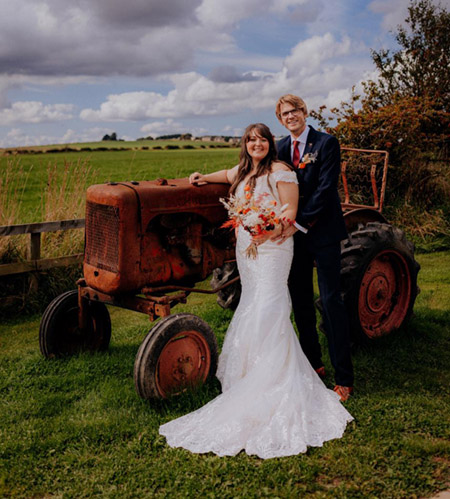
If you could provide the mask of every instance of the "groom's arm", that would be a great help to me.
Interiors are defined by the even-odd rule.
[[[324,142],[320,152],[321,160],[318,185],[311,196],[296,217],[296,222],[304,228],[309,229],[319,220],[328,206],[331,199],[333,199],[333,194],[337,189],[340,172],[340,149],[338,140],[332,136],[328,136]],[[313,167],[316,165],[312,164],[309,166]]]

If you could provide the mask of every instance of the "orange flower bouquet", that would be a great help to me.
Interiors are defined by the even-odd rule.
[[[267,192],[254,196],[251,192],[250,186],[246,185],[244,189],[245,197],[237,197],[232,195],[227,199],[219,199],[228,211],[229,215],[229,220],[222,225],[222,227],[236,228],[240,225],[252,235],[259,235],[268,233],[281,225],[282,215],[288,205],[280,206],[276,200]],[[252,242],[246,250],[246,256],[250,258],[256,258],[258,252],[256,243]]]

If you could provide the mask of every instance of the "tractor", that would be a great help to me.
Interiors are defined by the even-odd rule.
[[[136,392],[144,399],[166,398],[202,383],[216,372],[218,351],[215,335],[207,323],[195,315],[183,313],[171,314],[171,308],[180,303],[185,303],[190,293],[216,293],[218,302],[223,308],[235,307],[239,300],[240,287],[234,253],[235,243],[234,232],[221,227],[228,216],[219,198],[227,196],[228,186],[224,184],[208,184],[200,188],[189,184],[187,179],[160,179],[152,181],[111,182],[92,186],[87,190],[83,276],[77,283],[77,289],[64,293],[53,300],[44,312],[40,326],[40,351],[48,358],[73,354],[82,351],[102,351],[108,348],[111,336],[111,324],[107,304],[146,313],[152,322],[159,319],[143,340],[135,357],[134,378]],[[387,152],[342,148],[341,198],[349,236],[342,244],[342,294],[348,311],[353,339],[372,340],[400,328],[410,316],[418,290],[417,277],[419,266],[414,258],[414,249],[401,230],[389,224],[382,214],[388,166]],[[195,287],[211,275],[211,289]]]

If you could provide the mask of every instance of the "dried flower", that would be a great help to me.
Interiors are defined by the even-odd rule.
[[[300,162],[298,166],[299,169],[304,169],[308,163],[313,163],[317,160],[318,152],[316,151],[313,153],[308,153],[305,155],[303,157]]]
[[[244,187],[245,197],[237,197],[233,195],[226,199],[221,198],[220,200],[228,211],[230,219],[221,226],[235,228],[240,225],[252,235],[258,235],[265,234],[273,230],[280,225],[282,213],[287,209],[287,204],[283,206],[279,207],[277,201],[267,192],[252,196],[250,185]],[[246,250],[246,255],[252,258],[256,258],[257,254],[257,246],[253,241]]]

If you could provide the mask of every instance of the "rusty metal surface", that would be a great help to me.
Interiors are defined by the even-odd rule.
[[[116,183],[91,186],[87,192],[86,247],[84,266],[84,276],[89,286],[111,295],[132,292],[136,293],[145,286],[156,286],[168,284],[192,285],[203,280],[225,261],[234,257],[234,234],[219,227],[227,219],[227,213],[218,199],[227,195],[229,186],[225,184],[209,184],[200,187],[192,186],[187,179],[161,180],[155,181]]]
[[[152,321],[159,317],[164,317],[170,315],[172,307],[180,303],[186,303],[187,294],[182,291],[176,294],[161,296],[153,296],[148,294],[143,297],[132,294],[112,295],[87,286],[83,279],[78,282],[79,290],[79,319],[80,327],[86,320],[84,313],[86,300],[103,303],[139,312],[148,315],[150,320]]]
[[[371,262],[365,272],[360,285],[358,307],[361,325],[365,334],[370,338],[375,338],[388,334],[401,326],[408,310],[412,289],[411,277],[407,263],[401,253],[394,250],[386,250],[379,253]]]
[[[344,211],[356,208],[369,207],[381,213],[384,201],[386,185],[388,165],[388,152],[372,150],[350,148],[342,147],[341,152],[342,161],[341,166],[341,177],[339,187],[339,191]]]
[[[387,221],[383,215],[378,211],[371,208],[363,207],[359,207],[355,208],[354,205],[343,205],[344,209],[344,219],[346,226],[347,230],[349,233],[357,229],[360,224],[365,225],[369,222],[376,222],[387,223]],[[349,211],[345,211],[345,207],[348,208]]]
[[[208,375],[211,363],[211,356],[207,342],[202,334],[194,330],[186,330],[177,335],[165,345],[158,360],[156,378],[156,383],[158,390],[162,397],[179,393],[186,388],[190,388],[200,383],[205,381]]]

